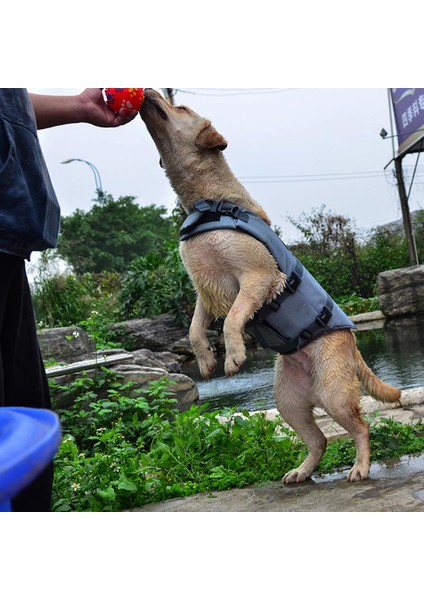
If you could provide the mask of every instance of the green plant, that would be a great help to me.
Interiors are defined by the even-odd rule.
[[[364,298],[359,297],[356,293],[352,293],[350,296],[340,297],[338,298],[338,302],[343,311],[348,315],[354,315],[363,313],[376,311],[379,310],[379,304],[378,297]]]
[[[32,294],[37,321],[42,328],[68,326],[83,324],[92,329],[91,333],[96,330],[106,337],[106,324],[114,321],[117,314],[117,302],[116,298],[121,285],[121,276],[116,273],[103,273],[99,275],[86,274],[80,277],[70,274],[65,274],[36,278],[33,285]]]
[[[218,412],[206,413],[206,407],[193,406],[188,412],[179,413],[165,380],[153,382],[143,394],[130,397],[131,384],[122,386],[117,375],[103,369],[91,386],[89,378],[82,377],[69,386],[74,398],[73,409],[59,410],[64,436],[56,460],[54,502],[54,510],[121,510],[156,500],[185,495],[199,491],[223,489],[276,478],[295,464],[302,444],[287,430],[278,430],[278,422],[268,422],[263,415],[235,415],[233,411],[227,411],[228,422],[218,419]]]
[[[159,254],[152,254],[140,257],[132,262],[124,279],[119,298],[121,311],[126,318],[143,317],[150,318],[159,314],[168,313],[173,316],[177,324],[187,326],[193,313],[195,300],[195,293],[188,275],[180,259],[177,242],[173,241],[164,242],[163,252]]]
[[[55,461],[54,511],[120,511],[148,503],[200,492],[228,489],[279,479],[286,472],[300,463],[306,455],[305,445],[281,420],[267,421],[263,413],[236,413],[232,410],[207,412],[207,406],[193,406],[183,414],[177,410],[166,380],[152,382],[145,391],[130,397],[133,391],[131,384],[122,385],[117,375],[103,368],[94,382],[85,377],[73,383],[74,408],[60,411],[64,437]],[[379,418],[376,413],[370,420],[370,431],[372,460],[378,460],[424,451],[424,424],[405,425],[390,419]],[[318,473],[351,466],[355,456],[355,445],[349,437],[331,441],[317,469]]]

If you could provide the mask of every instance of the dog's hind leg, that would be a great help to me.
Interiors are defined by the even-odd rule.
[[[297,359],[278,357],[275,375],[274,390],[276,405],[283,418],[300,436],[307,445],[309,453],[300,466],[288,472],[283,478],[283,482],[287,484],[300,483],[309,478],[319,462],[325,451],[327,443],[326,438],[317,425],[313,416],[314,398],[314,393],[308,370],[309,366],[309,358],[304,354],[301,358],[299,353]]]
[[[343,330],[323,337],[313,357],[314,371],[313,377],[315,391],[321,405],[327,413],[331,417],[345,429],[355,441],[356,449],[356,459],[353,467],[348,474],[348,481],[356,481],[368,478],[370,463],[370,448],[368,427],[360,413],[360,384],[357,376],[355,362],[352,357],[355,350],[353,337],[349,331]]]
[[[370,453],[369,430],[367,425],[360,415],[358,399],[357,395],[346,395],[341,391],[337,393],[337,404],[332,401],[329,402],[327,398],[322,397],[322,404],[328,415],[331,417],[345,429],[355,441],[356,449],[356,457],[355,462],[347,477],[348,481],[356,481],[368,478],[370,463]]]
[[[200,297],[198,295],[189,333],[189,339],[196,357],[201,375],[205,379],[209,379],[215,370],[216,364],[216,360],[207,338],[207,330],[213,319],[212,315],[208,312]]]
[[[308,455],[301,465],[285,474],[282,481],[286,484],[300,483],[309,478],[317,466],[325,451],[327,443],[326,438],[317,425],[313,417],[312,408],[290,406],[290,410],[279,410],[285,420],[300,436],[306,444],[308,448]]]

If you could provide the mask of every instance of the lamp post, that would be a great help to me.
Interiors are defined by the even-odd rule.
[[[90,167],[93,172],[95,180],[96,190],[99,196],[103,196],[103,192],[100,174],[96,166],[90,162],[86,160],[78,158],[72,158],[61,162],[61,164],[68,164],[75,161],[82,162],[86,164]]]
[[[163,92],[165,98],[171,105],[175,105],[175,103],[174,99],[175,93],[174,88],[161,88]]]

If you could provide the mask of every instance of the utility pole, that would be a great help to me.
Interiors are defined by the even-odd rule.
[[[402,156],[399,156],[394,159],[395,165],[395,171],[398,187],[405,234],[407,242],[410,261],[411,266],[419,265],[419,260],[416,246],[411,223],[411,219],[408,202],[408,196],[406,192],[403,174],[402,163]]]
[[[175,105],[174,99],[175,93],[173,90],[173,88],[162,88],[162,90],[164,94],[165,99],[172,105]]]

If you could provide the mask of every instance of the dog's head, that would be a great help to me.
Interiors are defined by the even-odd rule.
[[[160,155],[162,166],[168,171],[174,169],[177,161],[184,168],[186,160],[191,161],[197,157],[204,158],[207,153],[217,153],[227,148],[227,143],[224,137],[216,131],[209,120],[202,117],[186,106],[174,106],[170,104],[155,90],[148,88],[145,91],[145,99],[140,111],[140,115],[155,143]]]

